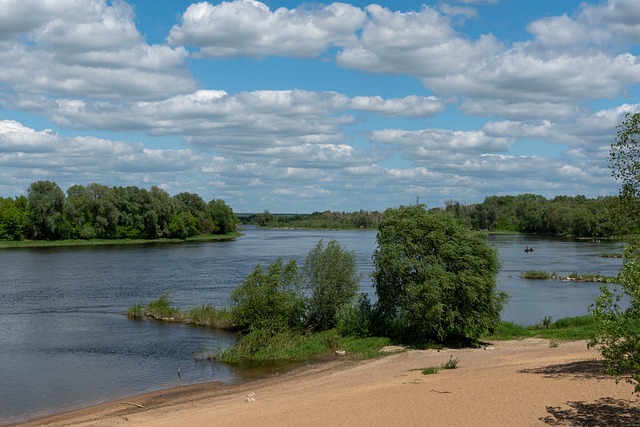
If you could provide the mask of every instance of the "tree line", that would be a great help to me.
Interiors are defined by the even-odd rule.
[[[515,196],[494,196],[486,197],[482,203],[471,205],[466,205],[451,200],[446,202],[444,209],[465,222],[473,228],[492,231],[514,231],[518,232],[581,237],[608,238],[622,233],[619,222],[614,219],[620,202],[619,197],[615,196],[588,198],[582,195],[572,196],[558,196],[552,199],[548,199],[540,195],[530,194],[522,194]]]
[[[132,186],[110,188],[104,185],[93,183],[87,186],[77,185],[71,186],[66,193],[53,181],[36,181],[29,186],[26,196],[22,195],[14,198],[0,198],[0,239],[13,240],[110,239],[141,239],[174,238],[184,239],[201,234],[226,234],[235,232],[238,220],[233,211],[222,199],[216,199],[206,202],[197,194],[185,192],[172,196],[155,185],[149,190]]]
[[[620,227],[625,224],[615,220],[615,215],[619,214],[620,198],[616,196],[589,198],[583,195],[571,196],[560,195],[548,200],[543,195],[527,194],[486,197],[482,203],[467,205],[454,200],[446,201],[444,207],[432,208],[434,210],[444,210],[462,221],[475,230],[505,231],[578,237],[605,238],[622,235],[625,231]],[[322,229],[378,229],[383,213],[378,211],[334,212],[330,211],[316,212],[309,214],[274,214],[266,210],[262,213],[242,215],[241,219],[243,223],[269,227],[280,227]]]
[[[315,212],[311,214],[274,214],[266,210],[262,213],[245,215],[241,217],[242,223],[253,224],[265,227],[283,227],[296,228],[319,229],[377,229],[383,214],[378,211],[367,211],[361,210],[354,212],[335,212],[331,211]]]

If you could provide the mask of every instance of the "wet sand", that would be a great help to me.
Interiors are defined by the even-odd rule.
[[[480,349],[442,350],[412,350],[372,360],[352,361],[337,356],[335,361],[302,367],[287,373],[248,383],[228,386],[214,383],[182,387],[148,394],[85,409],[43,418],[22,424],[32,426],[110,426],[119,425],[152,426],[419,426],[507,426],[572,425],[615,426],[640,424],[640,400],[632,394],[633,386],[623,382],[616,385],[615,381],[602,373],[598,351],[587,348],[585,341],[560,343],[559,347],[550,347],[548,340],[529,339],[516,341],[494,342]],[[441,366],[452,357],[459,360],[457,369],[441,370],[436,374],[424,375],[420,368]]]

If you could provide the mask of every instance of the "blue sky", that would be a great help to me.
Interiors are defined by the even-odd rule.
[[[63,188],[95,182],[111,186],[161,187],[172,195],[185,191],[199,194],[206,200],[222,198],[237,212],[292,212],[378,210],[419,201],[433,208],[449,200],[475,204],[492,195],[534,193],[549,197],[581,194],[591,197],[617,194],[619,184],[611,178],[607,153],[625,113],[640,112],[640,3],[636,0],[573,1],[541,0],[532,1],[496,0],[342,2],[255,1],[199,2],[180,1],[6,0],[0,2],[0,187],[0,197],[23,195],[34,180],[52,180]]]

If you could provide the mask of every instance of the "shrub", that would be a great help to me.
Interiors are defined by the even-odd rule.
[[[296,262],[293,260],[284,265],[282,260],[279,258],[271,264],[266,272],[259,265],[244,279],[243,283],[234,289],[231,294],[232,315],[235,323],[241,330],[248,331],[254,329],[268,330],[274,333],[302,326],[304,311],[304,300],[300,287],[300,279]]]
[[[362,293],[356,305],[350,304],[344,304],[338,311],[336,328],[342,336],[367,337],[371,335],[372,305],[368,296]]]
[[[308,304],[307,322],[313,329],[326,330],[333,328],[338,320],[338,309],[342,306],[352,302],[358,290],[360,278],[356,265],[354,252],[343,249],[336,240],[331,240],[325,247],[321,239],[314,248],[308,253],[302,269],[302,273],[306,288],[310,291],[311,295]]]
[[[180,310],[171,306],[171,302],[169,298],[170,291],[165,291],[161,297],[157,299],[150,302],[147,306],[145,310],[145,314],[152,317],[161,318],[174,318],[180,314]]]

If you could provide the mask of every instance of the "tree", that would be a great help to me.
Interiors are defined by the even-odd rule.
[[[449,214],[435,211],[427,212],[423,204],[387,210],[380,224],[377,239],[377,247],[374,253],[374,284],[378,299],[375,310],[377,332],[405,342],[413,342],[469,337],[474,338],[496,326],[500,319],[500,313],[507,299],[506,293],[496,291],[496,286],[499,263],[496,251],[487,243],[485,232],[473,231]]]
[[[33,228],[33,238],[43,240],[56,239],[60,237],[61,233],[61,227],[63,223],[63,212],[65,197],[64,193],[56,183],[49,181],[38,181],[31,184],[27,192],[28,206],[31,224]]]
[[[228,234],[235,231],[238,220],[233,211],[222,199],[213,199],[207,205],[207,209],[213,225],[211,231],[212,234]]]
[[[595,337],[589,341],[589,345],[598,348],[603,357],[606,369],[618,381],[622,379],[635,385],[635,392],[640,394],[640,244],[637,227],[638,221],[640,186],[640,112],[633,115],[627,114],[619,126],[620,129],[610,151],[610,165],[613,177],[623,182],[619,197],[621,209],[618,221],[623,224],[633,224],[627,228],[629,235],[624,253],[623,266],[618,277],[618,286],[613,287],[608,284],[601,285],[601,294],[596,300],[592,308],[596,326]],[[620,301],[626,297],[630,305],[625,309],[621,308]]]
[[[611,144],[609,164],[613,177],[622,183],[619,199],[620,203],[619,216],[621,225],[628,225],[629,231],[635,231],[638,227],[640,207],[640,113],[627,113],[624,120],[617,125],[619,129],[615,141]]]
[[[24,232],[28,222],[27,205],[27,200],[24,196],[20,196],[15,199],[0,197],[0,239],[21,240],[24,236]]]
[[[331,329],[336,325],[338,309],[345,304],[352,303],[359,288],[360,275],[358,274],[356,262],[355,253],[342,248],[336,240],[332,240],[325,246],[321,239],[317,244],[307,255],[302,270],[305,286],[311,293],[308,310],[308,322],[314,329],[325,330]]]
[[[296,261],[292,260],[286,264],[279,258],[268,267],[266,273],[260,264],[244,279],[243,283],[233,290],[230,297],[234,321],[239,329],[246,331],[262,329],[274,334],[299,327],[302,322],[304,311],[304,298],[301,292],[299,272]]]

